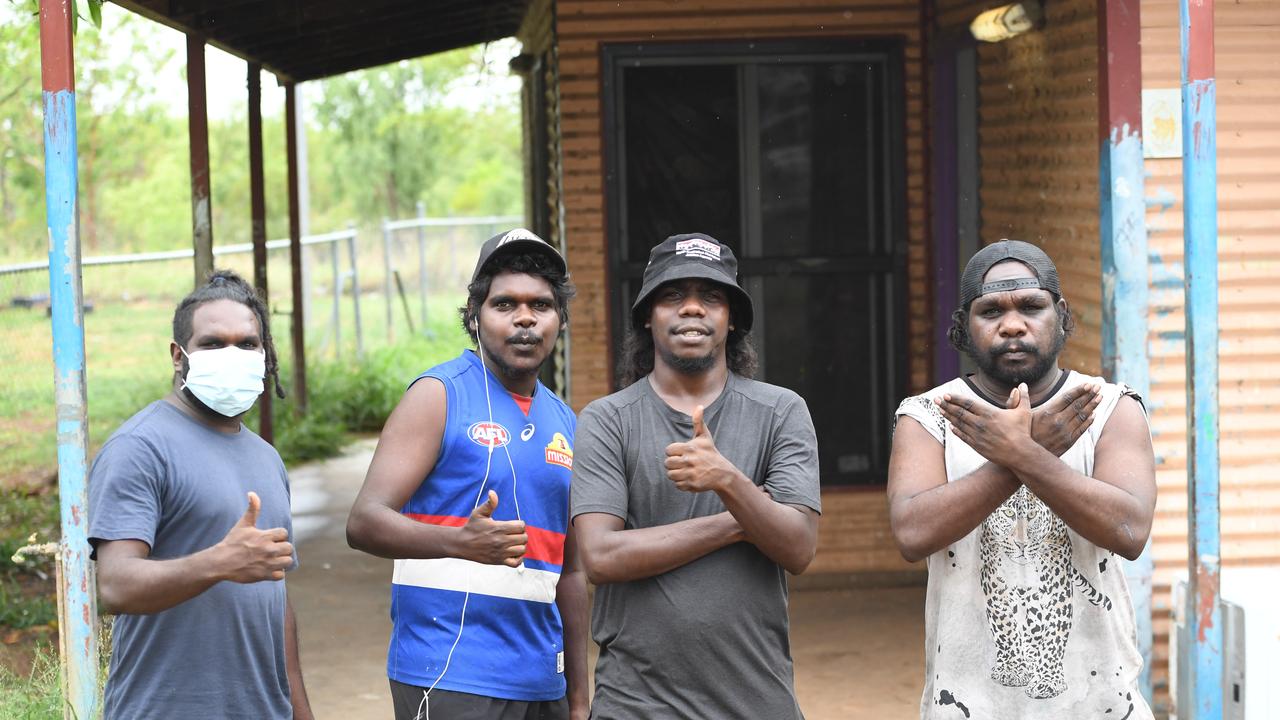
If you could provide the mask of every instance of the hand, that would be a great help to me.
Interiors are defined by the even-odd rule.
[[[473,510],[466,524],[459,529],[459,550],[456,556],[484,564],[501,564],[511,567],[519,566],[527,549],[528,538],[523,521],[495,521],[491,517],[499,502],[496,492],[490,489],[486,502]]]
[[[1091,427],[1095,412],[1102,399],[1100,388],[1093,384],[1082,384],[1062,394],[1060,398],[1033,412],[1031,434],[1037,443],[1056,456],[1062,456]]]
[[[957,397],[947,393],[935,401],[957,437],[989,461],[1011,470],[1016,463],[1019,453],[1026,449],[1027,444],[1033,442],[1031,434],[1032,420],[1027,384],[1023,383],[1011,391],[1004,410],[997,409],[980,400],[970,397]]]
[[[241,518],[214,548],[223,559],[224,579],[240,583],[249,583],[267,580],[280,580],[284,578],[286,569],[292,564],[293,545],[288,542],[288,532],[283,528],[260,530],[256,528],[260,507],[260,497],[254,492],[248,492],[248,508]]]
[[[665,465],[669,479],[681,490],[688,492],[712,491],[724,488],[733,476],[735,469],[718,451],[704,421],[703,408],[700,404],[694,410],[692,415],[694,431],[691,441],[673,443],[667,446]]]

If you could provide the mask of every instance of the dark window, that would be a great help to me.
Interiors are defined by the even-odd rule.
[[[819,41],[807,43],[763,43],[698,46],[610,46],[605,49],[606,161],[615,340],[620,342],[650,247],[673,233],[703,231],[731,245],[740,259],[741,280],[756,305],[755,341],[762,360],[761,379],[793,389],[806,398],[818,432],[824,485],[883,483],[886,474],[892,412],[903,391],[903,277],[905,266],[901,51],[896,43]]]

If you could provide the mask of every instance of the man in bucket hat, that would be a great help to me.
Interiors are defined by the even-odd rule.
[[[927,559],[926,670],[920,717],[938,720],[963,716],[1000,720],[1079,717],[1152,718],[1137,685],[1143,662],[1136,646],[1134,612],[1118,555],[1132,559],[1140,554],[1151,530],[1156,493],[1152,446],[1141,400],[1127,388],[1061,368],[1057,361],[1073,325],[1053,261],[1036,246],[1021,241],[1002,241],[983,248],[969,261],[961,280],[961,302],[948,335],[954,347],[972,357],[978,371],[906,400],[899,406],[887,486],[892,532],[905,559]]]
[[[752,380],[756,360],[748,336],[753,321],[752,300],[737,282],[737,262],[731,248],[702,233],[671,236],[652,250],[623,351],[621,391],[587,405],[580,418],[572,490],[572,516],[588,578],[596,585],[592,632],[600,648],[592,715],[617,720],[661,718],[801,718],[795,697],[789,641],[786,573],[802,573],[815,555],[820,498],[816,436],[806,404],[795,392]]]

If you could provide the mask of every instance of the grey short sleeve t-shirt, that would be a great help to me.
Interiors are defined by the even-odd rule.
[[[600,645],[592,717],[613,720],[663,720],[669,718],[798,718],[789,641],[786,572],[751,544],[741,541],[674,570],[645,580],[602,585],[596,590],[592,622],[593,639]],[[572,490],[572,514],[605,513],[624,518],[626,529],[661,526],[726,510],[716,493],[689,493],[678,490],[665,474],[666,445],[692,438],[692,418],[669,407],[653,390],[646,377],[620,392],[589,404],[578,420]],[[705,411],[707,425],[721,454],[758,485],[764,485],[776,501],[821,511],[816,437],[806,404],[790,390],[730,375],[724,391]]]
[[[237,434],[222,433],[204,426],[167,402],[156,401],[125,422],[104,445],[94,461],[89,477],[89,538],[95,549],[104,541],[132,539],[146,542],[157,561],[187,556],[218,543],[246,511],[248,491],[256,491],[262,502],[257,528],[284,527],[292,537],[288,478],[279,456],[271,446],[243,426]],[[118,615],[113,628],[113,649],[104,705],[104,720],[188,717],[247,718],[292,718],[284,654],[285,584],[277,581],[242,584],[225,581],[168,610],[150,615]]]

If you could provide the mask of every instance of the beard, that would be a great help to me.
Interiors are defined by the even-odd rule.
[[[656,349],[666,364],[677,372],[686,375],[695,375],[704,373],[715,365],[716,353],[715,349],[703,356],[683,357],[676,354],[669,348],[659,345]]]
[[[1057,360],[1065,345],[1066,334],[1060,326],[1047,353],[1037,346],[1023,341],[1012,341],[995,345],[984,353],[975,347],[971,338],[967,341],[966,352],[984,375],[1007,387],[1015,387],[1021,383],[1032,384],[1046,375],[1056,366]],[[1028,364],[1013,369],[1000,366],[1000,357],[1009,352],[1022,352],[1027,354],[1032,361]]]

